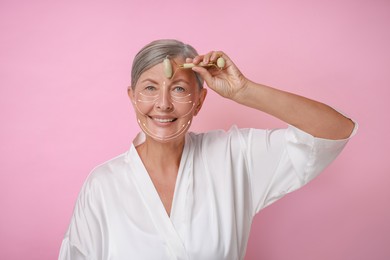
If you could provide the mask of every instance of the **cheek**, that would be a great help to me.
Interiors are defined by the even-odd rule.
[[[172,96],[171,99],[177,113],[179,115],[182,117],[184,117],[190,114],[194,109],[195,105],[192,93],[187,95],[181,96]]]
[[[158,98],[157,96],[147,96],[141,93],[136,93],[138,94],[134,97],[133,104],[134,107],[137,112],[144,115],[148,113],[154,106]]]
[[[175,112],[179,115],[181,116],[179,117],[184,117],[190,114],[194,109],[194,103],[192,102],[184,103],[180,102],[176,102],[174,101],[173,103],[175,108]]]
[[[136,102],[135,104],[134,102],[134,107],[138,113],[139,113],[143,115],[147,114],[151,109],[153,109],[154,104],[152,103],[140,102]]]

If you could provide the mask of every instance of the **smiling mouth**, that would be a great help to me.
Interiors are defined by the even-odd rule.
[[[162,123],[168,123],[173,122],[177,120],[177,118],[173,118],[167,119],[157,118],[151,117],[152,120]]]

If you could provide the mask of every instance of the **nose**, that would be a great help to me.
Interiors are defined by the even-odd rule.
[[[156,109],[164,111],[169,111],[173,110],[173,104],[171,98],[168,91],[164,88],[161,91],[159,96],[156,102],[155,107]]]

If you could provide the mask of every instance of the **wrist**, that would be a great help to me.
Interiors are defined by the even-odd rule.
[[[248,79],[244,78],[241,81],[241,83],[234,94],[231,99],[234,101],[242,104],[246,102],[244,101],[249,99],[248,98],[252,95],[251,93],[253,89],[257,84]]]

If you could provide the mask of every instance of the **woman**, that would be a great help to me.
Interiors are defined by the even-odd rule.
[[[146,45],[135,57],[132,69],[132,82],[128,93],[136,113],[138,123],[143,131],[135,138],[129,151],[95,168],[88,178],[80,193],[69,228],[63,241],[59,259],[244,259],[251,223],[255,214],[287,193],[299,188],[316,176],[339,154],[356,128],[353,122],[327,105],[299,96],[252,82],[243,75],[225,53],[213,51],[199,56],[192,47],[175,40],[159,40]],[[193,118],[200,110],[208,92],[203,87],[203,78],[210,88],[222,96],[244,105],[272,115],[284,121],[289,125],[287,129],[272,130],[240,129],[233,127],[228,131],[216,131],[200,134],[188,133]],[[222,67],[202,65],[213,64],[222,57],[226,63]]]

